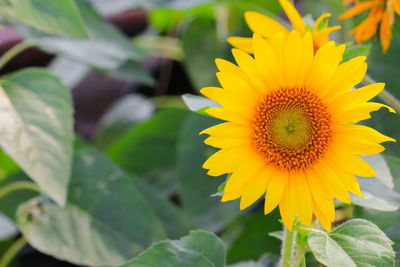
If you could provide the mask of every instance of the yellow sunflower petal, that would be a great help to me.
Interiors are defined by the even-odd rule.
[[[367,126],[361,125],[345,125],[338,128],[337,127],[337,131],[342,134],[363,140],[367,140],[367,141],[379,143],[391,141],[392,142],[396,142],[396,140],[387,136],[386,136],[371,128]]]
[[[389,47],[392,37],[392,24],[390,21],[390,16],[389,12],[385,12],[380,26],[380,30],[379,35],[380,33],[380,39],[383,50],[383,52],[385,52],[386,53]]]
[[[333,101],[332,102],[332,106],[338,107],[342,107],[344,109],[348,109],[355,106],[362,104],[368,101],[377,95],[384,89],[385,85],[384,83],[377,83],[369,85],[363,87],[344,94]]]
[[[265,168],[246,188],[243,193],[242,196],[240,203],[240,208],[241,210],[246,208],[258,200],[267,190],[269,184],[272,178],[271,176],[272,174],[272,170],[267,168]]]
[[[266,38],[272,38],[276,33],[281,32],[285,34],[288,34],[289,32],[286,28],[279,23],[273,19],[269,18],[269,17],[259,13],[257,12],[249,11],[245,13],[245,18],[247,23],[249,27],[253,32],[257,33]]]
[[[371,118],[371,112],[376,111],[382,108],[386,108],[392,113],[396,113],[396,111],[392,108],[391,107],[384,104],[372,102],[368,102],[368,103],[363,104],[353,108],[337,114],[335,114],[336,119],[342,123],[343,124],[357,122]]]
[[[299,33],[304,34],[306,31],[306,27],[300,14],[289,0],[279,0],[279,1],[287,16],[295,30],[297,30]]]
[[[284,193],[286,190],[288,184],[288,180],[289,178],[288,174],[284,172],[277,171],[272,174],[272,175],[270,183],[268,187],[267,193],[265,197],[265,201],[264,212],[266,214],[270,213],[280,202],[283,197]]]
[[[251,130],[246,127],[241,126],[243,125],[233,123],[231,122],[226,122],[211,127],[204,130],[199,134],[206,134],[217,137],[228,137],[226,138],[233,137],[245,137],[250,135],[251,134]]]
[[[331,222],[328,217],[324,214],[314,201],[314,206],[313,204],[314,209],[314,213],[317,218],[325,230],[329,232],[331,231]]]
[[[295,194],[296,212],[302,222],[308,227],[311,225],[313,210],[312,202],[312,198],[308,182],[305,177],[304,173],[300,173],[293,178],[296,187]]]
[[[242,50],[246,52],[252,54],[253,52],[252,38],[240,37],[229,37],[226,41],[234,47]]]
[[[207,160],[203,165],[203,169],[208,169],[210,170],[208,174],[214,176],[218,176],[229,173],[233,172],[243,161],[243,160],[251,155],[247,149],[238,147],[239,148],[224,149],[220,150],[212,155]]]
[[[286,188],[286,192],[285,192],[279,205],[280,215],[281,213],[282,220],[285,225],[289,230],[290,231],[292,231],[292,228],[295,216],[295,210],[296,200],[295,196],[296,192],[295,181],[289,175],[288,183]]]

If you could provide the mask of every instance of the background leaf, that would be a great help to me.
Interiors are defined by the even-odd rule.
[[[144,252],[134,259],[125,264],[124,264],[119,267],[132,267],[136,266],[157,267],[161,266],[170,267],[221,267],[225,266],[225,250],[223,242],[216,236],[210,233],[198,230],[199,231],[192,231],[189,236],[183,237],[182,239],[175,241],[168,240],[157,243],[152,246]]]
[[[114,266],[128,260],[148,246],[154,241],[160,239],[165,236],[161,225],[151,207],[137,189],[133,181],[125,176],[107,159],[99,153],[87,151],[82,151],[75,157],[73,173],[69,190],[68,203],[64,209],[43,198],[36,198],[20,206],[17,213],[18,226],[31,245],[40,251],[58,258],[82,265],[98,266],[110,265]]]
[[[85,38],[89,37],[80,13],[76,5],[74,0],[56,0],[58,1],[50,0],[10,0],[15,10],[15,14],[18,19],[40,30],[50,33],[79,38]]]
[[[26,69],[10,76],[5,80],[0,81],[0,118],[2,125],[0,132],[0,143],[6,153],[10,155],[33,180],[38,184],[40,188],[60,205],[64,205],[66,197],[71,165],[73,132],[72,127],[72,105],[69,91],[60,83],[58,79],[46,71],[38,69]]]
[[[393,243],[377,226],[365,220],[359,219],[354,219],[341,225],[329,233],[320,231],[311,233],[308,238],[308,242],[311,249],[318,261],[329,267],[352,266],[356,267],[379,266],[394,266],[394,260],[395,254],[392,247]]]

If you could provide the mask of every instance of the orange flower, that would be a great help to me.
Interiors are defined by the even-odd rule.
[[[339,30],[341,26],[328,27],[327,24],[323,23],[325,19],[330,17],[332,15],[328,13],[323,14],[316,20],[312,29],[305,24],[300,14],[289,0],[279,0],[280,4],[287,16],[293,28],[303,36],[309,31],[312,33],[314,44],[314,51],[316,51],[329,41],[329,35],[332,31]],[[275,20],[260,13],[249,11],[245,13],[245,17],[247,24],[252,31],[260,35],[267,40],[272,38],[276,33],[281,32],[286,36],[289,34],[290,30]],[[249,53],[253,53],[253,49],[252,38],[236,37],[230,37],[227,41],[233,46]]]
[[[354,0],[345,0],[344,3],[347,4],[354,3],[354,6],[342,14],[338,19],[347,19],[360,14],[365,11],[369,10],[368,17],[352,30],[351,32],[355,37],[355,39],[359,44],[370,39],[375,35],[379,28],[380,40],[384,52],[387,52],[392,38],[392,32],[391,32],[394,21],[395,13],[400,14],[400,0],[370,0],[366,1]]]

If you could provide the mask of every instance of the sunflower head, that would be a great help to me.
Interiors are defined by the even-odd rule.
[[[245,209],[262,196],[265,196],[265,213],[268,213],[278,206],[284,223],[290,230],[296,214],[307,227],[314,214],[328,231],[334,218],[334,197],[349,204],[350,200],[349,191],[362,196],[355,176],[372,177],[376,173],[360,156],[383,152],[384,148],[380,143],[393,140],[368,127],[355,124],[356,122],[370,118],[370,113],[383,107],[395,112],[392,108],[379,103],[367,102],[383,89],[384,84],[375,84],[352,90],[364,77],[367,67],[364,57],[359,57],[343,62],[342,56],[345,49],[345,45],[337,45],[331,40],[315,51],[313,36],[310,31],[303,34],[297,30],[286,34],[279,32],[268,41],[256,33],[252,39],[254,57],[238,49],[232,50],[237,65],[217,58],[216,62],[219,70],[217,74],[221,87],[207,87],[200,91],[205,95],[222,106],[206,110],[210,115],[226,121],[201,132],[211,135],[204,142],[220,149],[205,162],[203,167],[209,170],[209,175],[216,176],[230,173],[224,191],[223,202],[240,198],[240,208]]]

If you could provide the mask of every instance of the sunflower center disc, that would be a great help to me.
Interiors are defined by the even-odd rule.
[[[331,128],[331,116],[326,107],[315,94],[305,89],[288,89],[284,88],[268,94],[258,107],[256,117],[254,121],[254,133],[253,137],[255,148],[265,159],[269,163],[279,168],[289,170],[294,170],[307,169],[323,155],[330,142],[332,133]]]

